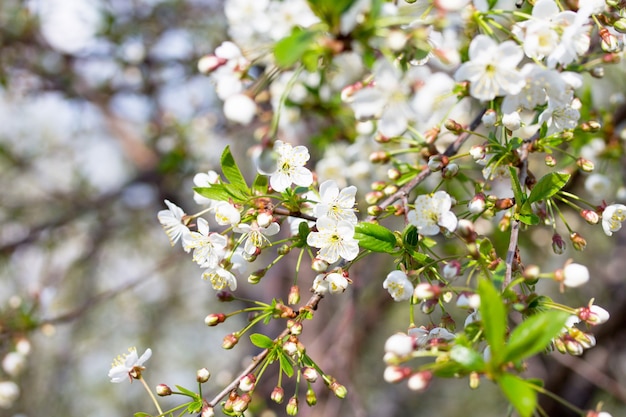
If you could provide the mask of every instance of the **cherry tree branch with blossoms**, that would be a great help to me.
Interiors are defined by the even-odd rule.
[[[201,386],[209,378],[198,376],[199,390],[160,388],[160,396],[176,394],[189,397],[189,402],[159,415],[172,415],[177,410],[209,417],[219,404],[226,415],[241,416],[251,405],[270,366],[278,369],[277,380],[268,398],[279,405],[285,400],[284,379],[293,381],[296,391],[287,399],[286,414],[297,415],[302,397],[310,407],[319,401],[314,384],[319,378],[338,399],[349,395],[345,386],[323,370],[320,360],[309,355],[301,337],[323,296],[342,296],[358,278],[350,274],[353,267],[375,256],[387,256],[389,272],[383,282],[370,281],[408,312],[404,330],[391,335],[379,346],[385,366],[383,381],[406,384],[411,391],[423,392],[435,378],[465,378],[472,389],[490,380],[520,417],[543,415],[539,395],[557,399],[578,416],[609,417],[600,404],[585,409],[559,398],[526,373],[527,362],[546,353],[580,356],[597,343],[590,328],[608,321],[610,313],[590,300],[584,306],[571,306],[559,300],[562,294],[591,280],[588,268],[570,259],[548,270],[535,264],[533,253],[523,253],[534,229],[550,235],[554,254],[564,254],[567,246],[561,234],[565,228],[574,251],[584,251],[587,242],[578,231],[583,220],[610,237],[626,220],[626,205],[587,201],[575,181],[583,177],[587,191],[602,188],[611,170],[598,175],[596,165],[618,164],[624,146],[611,137],[611,111],[593,103],[592,82],[581,75],[602,76],[601,64],[617,63],[623,51],[626,14],[620,1],[565,2],[553,0],[517,3],[489,0],[395,2],[379,0],[264,1],[230,0],[224,4],[232,39],[198,61],[199,70],[213,79],[226,119],[242,125],[255,124],[259,142],[251,152],[257,173],[250,181],[239,156],[224,148],[219,169],[194,176],[195,201],[204,207],[193,215],[169,200],[157,216],[173,246],[180,242],[222,301],[237,301],[245,307],[231,313],[211,313],[204,320],[211,328],[238,314],[248,314],[248,323],[223,339],[222,348],[231,349],[248,333],[251,344],[262,349],[240,374],[207,402]],[[263,285],[272,278],[274,267],[288,257],[297,259],[286,303],[279,293],[269,302],[239,298],[240,278],[246,275],[250,285]],[[277,337],[267,336],[261,325],[278,320],[282,329]],[[303,279],[314,295],[301,306],[300,292]],[[142,362],[126,370],[131,379],[140,379],[144,368]],[[302,261],[307,257],[315,277],[307,282]],[[358,218],[357,206],[367,205],[363,221]],[[537,283],[554,283],[552,292]],[[249,265],[263,266],[248,273]]]

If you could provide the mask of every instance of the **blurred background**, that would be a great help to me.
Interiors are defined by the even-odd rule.
[[[0,317],[0,415],[17,417],[54,416],[129,416],[138,411],[154,412],[140,384],[111,384],[107,376],[113,358],[135,345],[140,354],[148,347],[154,351],[144,375],[150,384],[181,385],[194,390],[196,369],[207,367],[213,375],[203,390],[209,398],[227,384],[255,352],[246,338],[232,352],[221,349],[222,337],[242,326],[236,319],[211,329],[202,323],[207,313],[235,311],[236,306],[219,304],[210,285],[200,279],[200,271],[178,246],[172,249],[155,216],[167,198],[190,212],[195,211],[191,187],[194,174],[217,168],[222,149],[230,143],[236,158],[246,166],[254,132],[226,122],[210,80],[196,71],[198,57],[213,51],[227,36],[221,0],[4,0],[0,2]],[[384,340],[394,332],[406,330],[406,316],[379,287],[391,265],[383,261],[360,266],[350,273],[361,278],[345,296],[325,299],[316,319],[307,326],[303,337],[309,354],[349,389],[349,398],[340,402],[319,386],[318,407],[301,406],[301,415],[334,416],[503,416],[507,407],[492,383],[485,380],[477,391],[468,390],[466,380],[436,381],[424,395],[382,382]],[[530,362],[528,375],[546,378],[547,387],[583,408],[593,408],[598,400],[615,416],[626,415],[626,233],[617,233],[611,240],[572,217],[589,242],[585,253],[568,252],[557,259],[551,251],[551,233],[530,235],[522,250],[547,268],[561,267],[568,256],[591,267],[592,283],[569,297],[573,305],[586,305],[591,297],[611,312],[612,320],[596,329],[599,345],[579,359],[556,354]],[[289,264],[282,270],[273,270],[267,286],[251,287],[242,281],[241,292],[269,301],[276,294],[286,297],[291,281]],[[285,415],[283,406],[269,405],[261,394],[250,409],[250,415]],[[569,416],[557,403],[546,400],[542,405],[549,416]],[[494,231],[497,247],[506,248],[507,236]],[[313,276],[303,276],[301,286],[304,299]],[[258,391],[269,393],[276,382],[270,377]],[[169,398],[163,400],[164,408],[178,404]],[[582,180],[573,183],[572,190],[583,189]],[[557,291],[554,299],[566,300]]]

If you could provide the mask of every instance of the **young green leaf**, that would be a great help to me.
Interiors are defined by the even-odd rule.
[[[468,347],[459,345],[455,345],[450,352],[450,358],[463,366],[467,371],[471,372],[473,371],[478,372],[483,371],[485,367],[485,363],[481,354],[472,349]]]
[[[228,146],[227,145],[222,154],[221,159],[221,166],[224,177],[230,182],[234,188],[240,191],[244,194],[250,194],[250,190],[247,185],[246,181],[242,174],[233,157]]]
[[[266,335],[258,333],[255,333],[250,335],[250,337],[251,343],[260,348],[266,349],[270,348],[274,346],[274,341]]]
[[[521,187],[518,176],[517,171],[514,167],[509,167],[509,171],[515,200],[518,207],[521,207],[525,201],[525,195]]]
[[[565,173],[551,172],[541,178],[531,191],[526,202],[529,205],[534,202],[541,201],[550,198],[565,186],[571,175]]]
[[[505,350],[504,357],[504,362],[517,361],[529,357],[544,350],[549,345],[551,341],[562,329],[569,315],[565,312],[552,310],[538,313],[528,318],[516,328],[511,334]]]
[[[491,351],[491,363],[494,369],[499,367],[503,362],[505,343],[504,344],[507,324],[507,312],[500,294],[491,282],[486,279],[480,279],[478,286],[478,292],[480,296],[480,305],[479,310],[486,338]]]
[[[198,398],[198,394],[190,390],[178,385],[175,385],[178,390],[185,395],[195,399],[196,398]]]
[[[381,225],[370,223],[360,223],[356,226],[354,238],[359,241],[359,246],[363,248],[376,252],[392,253],[396,253],[396,236],[388,229]]]
[[[531,417],[536,409],[537,403],[537,393],[528,382],[515,375],[504,373],[498,379],[498,383],[501,389],[507,398],[515,408],[521,417]]]
[[[252,186],[252,191],[256,194],[266,194],[268,190],[268,182],[269,184],[268,177],[265,175],[257,174]]]
[[[292,364],[289,358],[284,351],[281,350],[279,354],[279,362],[282,373],[283,371],[288,377],[292,377],[294,373],[294,369]]]
[[[283,68],[289,68],[298,62],[315,41],[318,34],[314,32],[296,27],[290,35],[282,39],[275,44],[274,54],[275,60],[277,65]]]

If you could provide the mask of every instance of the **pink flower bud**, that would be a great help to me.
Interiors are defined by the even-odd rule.
[[[421,372],[417,372],[410,376],[407,381],[408,388],[413,391],[424,391],[428,386],[433,376],[432,372],[428,371],[423,371]]]
[[[239,384],[239,389],[244,392],[248,392],[252,391],[255,387],[256,381],[256,377],[252,374],[247,374],[240,379]]]
[[[586,222],[593,225],[598,223],[600,218],[599,214],[597,212],[590,210],[581,210],[580,215],[584,218]]]
[[[401,366],[395,366],[391,365],[386,367],[383,376],[384,380],[389,383],[397,383],[408,377],[412,372],[410,368]]]
[[[273,390],[270,396],[271,400],[278,404],[282,403],[284,399],[284,390],[281,386],[276,386]]]

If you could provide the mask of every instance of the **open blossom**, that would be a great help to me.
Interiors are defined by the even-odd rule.
[[[184,244],[186,250],[193,249],[193,261],[197,263],[202,267],[208,267],[213,268],[217,266],[222,256],[227,243],[227,238],[217,233],[210,233],[208,222],[202,218],[198,218],[197,222],[198,232],[190,232],[190,236]]]
[[[396,270],[389,273],[383,283],[383,288],[386,289],[395,301],[401,301],[410,299],[413,293],[414,288],[413,285],[404,272],[400,270]]]
[[[407,215],[410,223],[416,226],[420,234],[428,236],[437,235],[440,231],[440,226],[452,232],[455,230],[458,222],[456,215],[450,209],[452,204],[452,200],[449,194],[444,191],[438,191],[431,195],[420,195],[416,200],[415,205],[415,209],[410,211]]]
[[[342,258],[349,261],[355,259],[359,251],[358,242],[354,239],[355,227],[352,223],[343,220],[336,221],[329,217],[321,217],[316,223],[318,232],[311,232],[307,237],[307,244],[320,249],[317,257],[329,263],[333,263]]]
[[[337,183],[333,180],[326,180],[320,186],[320,197],[321,201],[315,206],[315,216],[319,218],[326,216],[331,218],[337,221],[342,220],[347,221],[353,224],[357,224],[357,219],[354,208],[357,188],[353,186],[346,187],[340,191]]]
[[[626,206],[621,204],[614,204],[606,207],[602,214],[602,226],[604,231],[607,236],[611,236],[615,232],[621,230],[622,224],[626,219]]]
[[[213,268],[209,268],[202,274],[202,278],[211,282],[213,288],[217,291],[223,290],[228,287],[231,291],[235,291],[237,288],[237,282],[236,278],[233,273],[227,270],[220,266]]]
[[[233,230],[236,232],[246,234],[244,247],[244,251],[248,254],[252,255],[259,249],[267,246],[270,242],[267,236],[272,236],[278,233],[280,229],[279,223],[272,222],[266,227],[261,227],[255,220],[251,225],[243,223],[236,226]]]
[[[182,238],[183,244],[190,232],[185,222],[185,217],[186,215],[182,209],[169,201],[170,200],[164,200],[169,210],[160,210],[157,215],[159,221],[163,227],[169,239],[172,246],[174,246],[178,240]]]
[[[525,84],[525,80],[516,68],[523,57],[523,52],[520,46],[511,41],[506,41],[500,44],[486,35],[478,35],[472,40],[469,50],[470,61],[464,63],[456,72],[454,77],[456,81],[467,80],[471,82],[470,89],[470,95],[479,100],[491,100],[498,96],[520,93]]]
[[[142,365],[151,357],[152,353],[151,349],[147,349],[139,358],[136,348],[132,346],[126,354],[120,355],[113,361],[111,370],[109,371],[108,375],[112,383],[120,383],[127,379],[132,382],[132,378],[137,379],[141,378],[141,372],[146,368]]]
[[[306,147],[302,146],[293,147],[290,144],[277,140],[274,147],[275,152],[278,154],[277,169],[270,177],[270,184],[274,190],[281,192],[287,189],[293,183],[299,186],[307,187],[311,185],[313,181],[313,177],[311,171],[304,167],[310,156]]]
[[[348,279],[341,273],[335,273],[337,272],[326,275],[325,280],[328,284],[328,289],[331,294],[335,294],[344,292],[347,287],[348,287],[349,283]]]

